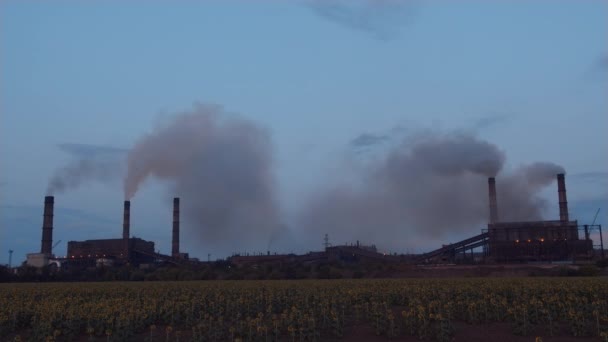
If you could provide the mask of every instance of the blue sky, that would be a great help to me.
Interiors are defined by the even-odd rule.
[[[350,140],[364,133],[382,135],[399,130],[470,131],[506,151],[509,168],[539,160],[555,162],[565,167],[571,206],[581,221],[590,222],[597,207],[602,207],[599,223],[608,223],[608,167],[606,129],[608,122],[608,2],[604,1],[423,1],[391,2],[370,0],[350,2],[209,1],[201,2],[69,2],[1,1],[0,12],[0,263],[6,263],[9,249],[15,249],[14,263],[39,247],[43,198],[50,175],[70,157],[57,147],[63,143],[87,144],[127,149],[161,117],[190,108],[194,102],[214,103],[269,128],[273,141],[281,199],[287,211],[298,206],[306,191],[319,175],[337,171],[333,161],[342,158]],[[66,240],[121,236],[122,185],[117,182],[109,184],[92,183],[56,197],[55,241],[62,240],[57,249],[64,252]],[[155,241],[162,252],[170,251],[170,203],[163,196],[164,184],[151,179],[133,201],[132,233]],[[545,194],[553,204],[555,190],[551,186]],[[185,240],[184,250],[200,250]],[[420,249],[435,247],[434,242],[420,245]],[[203,258],[207,252],[190,252]]]

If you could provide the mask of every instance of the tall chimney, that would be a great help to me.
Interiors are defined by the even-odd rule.
[[[41,249],[41,253],[46,254],[52,254],[52,236],[53,226],[54,204],[54,196],[46,196],[45,199],[42,232]]]
[[[179,198],[175,197],[173,201],[173,218],[172,241],[172,257],[179,257],[179,233],[180,228],[179,215]]]
[[[494,177],[490,177],[489,179],[488,177],[489,195],[489,204],[490,214],[489,223],[492,224],[496,223],[498,220],[498,212],[496,192],[496,188],[495,179]]]
[[[558,189],[559,207],[560,221],[568,223],[569,219],[568,206],[567,201],[565,181],[565,176],[562,172],[562,174],[557,174]]]
[[[123,231],[124,257],[127,258],[129,257],[129,248],[130,226],[130,201],[124,201],[123,222]]]

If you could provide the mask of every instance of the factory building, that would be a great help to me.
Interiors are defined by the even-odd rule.
[[[124,201],[122,238],[115,238],[78,241],[68,241],[66,258],[55,258],[52,252],[53,230],[54,196],[46,196],[45,200],[42,230],[41,253],[31,253],[27,255],[27,265],[37,267],[43,267],[53,263],[59,264],[63,263],[76,262],[83,265],[88,263],[93,264],[119,264],[130,263],[136,265],[161,261],[175,262],[188,260],[188,253],[180,253],[179,238],[180,233],[179,210],[179,198],[174,198],[173,205],[172,244],[172,251],[171,256],[156,253],[154,242],[131,236],[130,225],[130,201]]]
[[[494,178],[489,178],[488,183],[489,187],[490,219],[487,227],[488,239],[488,254],[494,260],[499,262],[508,261],[553,261],[592,257],[593,245],[589,235],[588,228],[583,236],[579,236],[579,226],[577,220],[571,221],[569,217],[565,180],[564,174],[557,174],[559,209],[560,220],[511,222],[503,222],[499,220],[498,205],[496,195],[496,183]]]
[[[560,220],[504,222],[500,220],[495,177],[488,178],[489,206],[489,221],[486,228],[480,234],[455,243],[445,245],[440,248],[421,255],[417,258],[417,262],[452,262],[460,260],[472,259],[473,251],[479,248],[483,249],[483,259],[487,262],[541,262],[585,260],[593,258],[593,245],[590,235],[590,229],[598,229],[601,235],[601,226],[579,226],[578,222],[569,219],[568,207],[564,174],[557,174]],[[603,245],[600,237],[601,250],[603,251]]]
[[[150,263],[155,261],[155,246],[154,242],[144,240],[140,238],[131,237],[130,232],[130,201],[124,201],[122,238],[106,239],[100,239],[80,241],[69,241],[67,245],[67,259],[97,258],[101,258],[113,260],[120,263],[131,263],[136,265],[144,263]]]

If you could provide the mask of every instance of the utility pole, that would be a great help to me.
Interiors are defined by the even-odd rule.
[[[210,262],[210,257],[211,253],[208,253],[208,262]]]
[[[329,242],[328,234],[326,232],[324,239],[324,245],[325,249],[326,249],[332,245]]]
[[[9,270],[12,266],[12,258],[13,250],[9,250],[9,260],[8,264]]]

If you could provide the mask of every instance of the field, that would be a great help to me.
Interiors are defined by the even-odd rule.
[[[138,340],[143,341],[176,341],[239,340],[243,341],[382,340],[436,340],[441,341],[486,339],[534,341],[538,338],[563,341],[586,339],[608,342],[608,280],[604,278],[516,278],[512,279],[477,279],[347,280],[169,282],[87,283],[0,284],[0,340],[17,341],[91,340],[98,341]]]

